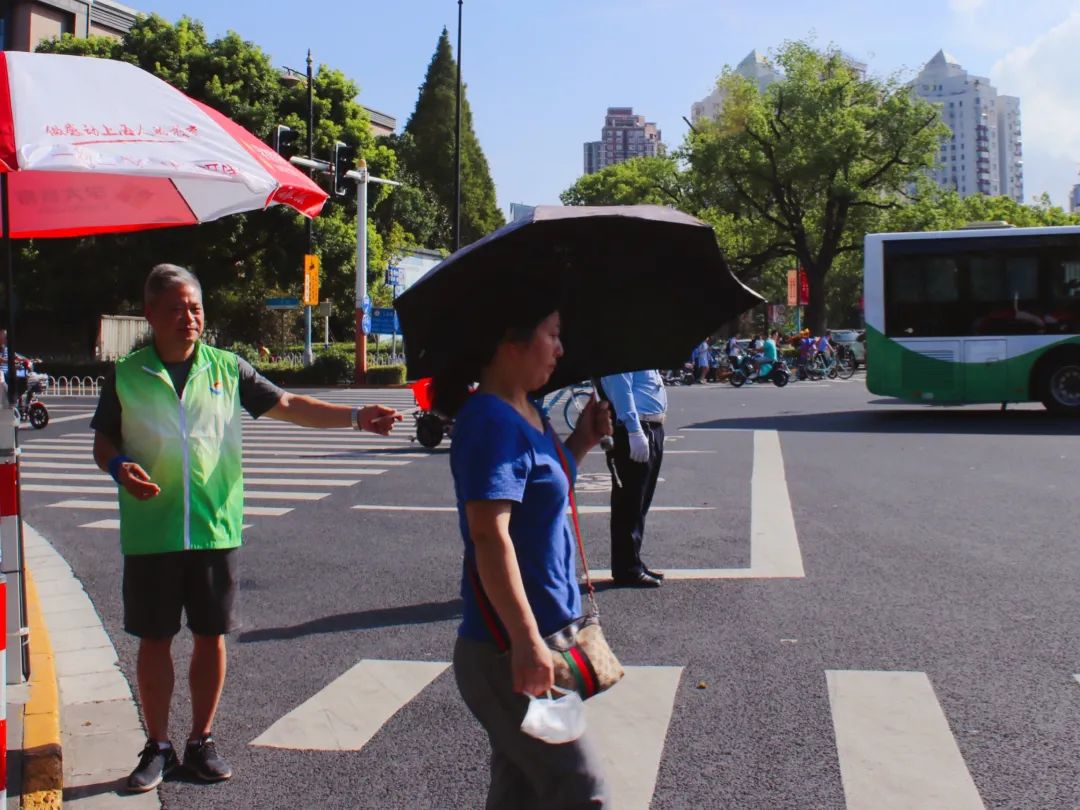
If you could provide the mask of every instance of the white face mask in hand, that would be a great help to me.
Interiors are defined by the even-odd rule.
[[[521,730],[527,734],[550,744],[561,744],[571,742],[581,737],[585,730],[585,711],[583,702],[577,692],[566,692],[556,689],[545,697],[538,698],[530,695],[528,709],[521,725]]]

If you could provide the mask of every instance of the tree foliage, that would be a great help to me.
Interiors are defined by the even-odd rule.
[[[36,240],[23,251],[19,287],[28,309],[38,309],[70,323],[91,325],[100,313],[140,312],[141,283],[151,265],[166,261],[190,267],[199,276],[207,302],[209,325],[224,341],[266,339],[277,332],[277,321],[263,306],[267,295],[300,294],[302,258],[307,249],[306,220],[290,210],[278,206],[267,211],[234,216],[190,228],[157,230],[80,239]],[[265,52],[233,31],[211,42],[200,23],[186,17],[173,24],[155,15],[140,18],[122,40],[65,37],[41,44],[40,51],[126,60],[160,77],[193,98],[204,101],[266,140],[280,122],[299,132],[299,144],[307,143],[307,82],[285,83]],[[328,159],[337,140],[354,147],[375,175],[394,178],[398,160],[392,148],[375,140],[365,111],[357,100],[359,88],[340,71],[321,64],[314,75],[313,154]],[[314,247],[322,262],[321,298],[333,301],[335,334],[341,338],[353,332],[354,284],[356,260],[356,198],[354,194],[331,198],[314,224]],[[377,216],[389,193],[383,185],[369,186],[368,280],[374,299],[384,304],[391,296],[382,281],[390,256],[415,242],[410,234]]]
[[[807,272],[811,290],[806,322],[813,331],[825,329],[826,278],[838,256],[861,250],[861,238],[879,211],[899,206],[904,192],[922,171],[933,164],[938,137],[944,132],[936,110],[895,79],[882,80],[857,74],[837,49],[816,50],[806,42],[784,43],[775,56],[783,77],[760,93],[756,85],[727,68],[717,84],[727,97],[718,119],[704,122],[688,136],[683,153],[690,166],[696,208],[733,218],[733,228],[743,221],[753,221],[753,237],[745,240],[748,252],[735,257],[739,263],[761,267],[778,258],[801,265]]]
[[[423,214],[437,222],[449,222],[454,206],[454,167],[457,71],[447,31],[444,27],[421,87],[415,109],[405,126],[405,136],[399,143],[402,163],[422,193],[437,201],[443,211]],[[505,220],[497,205],[494,186],[487,161],[473,130],[471,111],[464,86],[461,92],[461,245],[471,243],[504,224]],[[450,229],[435,228],[432,233],[446,240],[429,243],[430,247],[448,249],[452,247]]]
[[[681,208],[686,203],[685,180],[674,157],[641,157],[607,166],[597,172],[582,176],[573,186],[562,193],[560,198],[564,205],[624,205],[647,204],[665,205]]]

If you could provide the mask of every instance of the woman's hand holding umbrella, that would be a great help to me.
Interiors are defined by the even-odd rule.
[[[612,435],[613,429],[613,420],[609,402],[599,400],[594,397],[588,403],[581,413],[575,430],[566,441],[566,447],[571,450],[579,465],[583,461],[587,453],[602,441],[604,437]]]

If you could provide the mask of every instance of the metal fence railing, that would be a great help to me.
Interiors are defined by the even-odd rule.
[[[374,353],[369,355],[369,364],[376,366],[405,365],[405,357],[403,354],[383,353]]]
[[[98,396],[105,380],[103,376],[94,377],[64,376],[55,377],[50,375],[47,379],[45,394],[49,396]]]

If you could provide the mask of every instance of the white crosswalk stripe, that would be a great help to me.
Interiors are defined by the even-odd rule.
[[[344,491],[360,484],[366,478],[383,475],[430,455],[415,446],[414,398],[408,389],[380,390],[313,392],[319,398],[335,403],[361,406],[378,402],[401,410],[407,416],[390,437],[341,430],[333,431],[313,430],[263,418],[256,420],[243,413],[242,420],[244,434],[245,518],[280,517],[307,503],[323,500],[336,491]],[[30,495],[60,497],[44,505],[59,509],[117,511],[116,486],[92,461],[93,433],[88,430],[46,438],[28,438],[23,441],[21,455],[21,490]],[[115,531],[119,520],[109,518],[82,523],[79,527]]]
[[[252,741],[251,745],[299,750],[354,751],[362,749],[384,725],[449,667],[446,662],[369,660],[364,659],[280,719]],[[601,757],[615,807],[647,809],[651,801],[676,694],[683,670],[681,666],[627,666],[625,678],[611,690],[586,703],[587,728]]]
[[[847,810],[983,810],[984,806],[925,672],[855,671],[825,671],[831,715]],[[250,745],[308,751],[357,751],[363,749],[388,722],[449,669],[446,662],[376,660],[364,659],[282,716],[251,741]],[[614,807],[645,810],[652,804],[666,740],[684,670],[683,666],[626,666],[626,677],[610,690],[586,702],[586,727],[602,763]]]
[[[983,810],[984,806],[927,675],[921,672],[853,671],[828,671],[826,675],[842,781],[848,810],[906,810],[911,807],[932,810]]]

